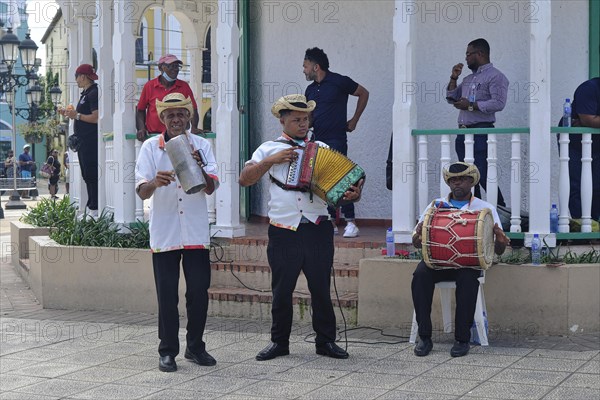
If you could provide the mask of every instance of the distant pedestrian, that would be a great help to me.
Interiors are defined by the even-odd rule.
[[[46,164],[51,165],[53,169],[52,174],[49,178],[48,188],[50,193],[51,199],[59,199],[56,195],[58,192],[58,182],[60,177],[61,165],[58,159],[58,150],[54,149],[51,152],[51,153],[46,162]]]

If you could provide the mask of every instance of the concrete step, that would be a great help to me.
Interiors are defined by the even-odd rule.
[[[261,262],[239,262],[236,261],[229,263],[220,262],[211,264],[212,271],[211,278],[211,287],[238,288],[247,287],[260,290],[270,291],[271,285],[271,270],[267,263]],[[334,264],[334,271],[331,289],[333,294],[336,287],[339,294],[358,293],[358,265],[346,265]],[[302,292],[308,293],[308,288],[305,276],[301,273],[297,283],[296,290]],[[335,279],[335,288],[333,284],[333,279]]]
[[[208,316],[217,317],[248,318],[262,320],[271,319],[271,310],[272,296],[271,292],[261,292],[244,288],[229,288],[211,287],[209,290],[209,305]],[[343,319],[341,313],[342,311],[347,324],[355,326],[357,322],[358,294],[356,293],[339,294],[339,296],[332,296],[332,300],[338,323],[341,323]],[[310,294],[299,292],[295,292],[293,297],[294,313],[294,321],[303,322],[311,322]]]
[[[213,262],[218,261],[232,261],[252,263],[267,262],[267,249],[268,239],[245,238],[235,238],[228,241],[224,240],[217,242],[221,245],[221,249],[214,249],[211,253],[211,259]],[[340,240],[335,242],[334,263],[341,265],[345,264],[358,266],[359,260],[363,258],[369,258],[381,255],[381,249],[386,246],[384,242],[358,241],[344,241]]]

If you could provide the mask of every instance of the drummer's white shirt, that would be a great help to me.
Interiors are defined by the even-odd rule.
[[[317,196],[313,195],[311,200],[311,193],[283,189],[269,181],[269,187],[270,199],[268,203],[268,214],[271,225],[287,229],[296,230],[303,216],[315,224],[320,216],[329,220],[329,214],[327,210],[327,203]],[[245,165],[256,164],[268,157],[278,152],[289,148],[290,144],[272,141],[268,141],[260,145],[253,154],[250,160],[245,163]],[[287,179],[290,163],[274,164],[265,175],[268,179],[269,174],[280,182],[285,183]],[[328,147],[325,143],[315,141],[319,146]],[[281,137],[277,140],[285,138]]]
[[[490,210],[492,214],[494,222],[500,227],[502,227],[502,224],[496,208],[492,204],[485,201],[474,196],[472,196],[470,201],[459,209],[464,210],[478,211],[486,208]],[[436,202],[445,202],[451,205],[449,196],[445,198],[438,198],[431,202],[422,213],[419,218],[419,222],[422,222],[428,210],[433,207]]]
[[[162,252],[180,249],[195,249],[210,248],[210,233],[206,197],[204,190],[193,194],[186,194],[182,188],[177,177],[174,183],[156,189],[150,200],[150,246],[153,252]],[[142,183],[148,182],[154,178],[158,171],[168,171],[174,169],[166,151],[164,147],[164,140],[162,134],[147,139],[142,146],[136,164],[136,191]],[[217,165],[210,143],[207,139],[187,133],[188,137],[194,149],[200,150],[204,157],[207,165],[203,168],[215,182],[215,190],[218,186]]]

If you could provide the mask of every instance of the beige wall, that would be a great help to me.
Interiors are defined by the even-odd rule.
[[[593,264],[575,264],[556,267],[498,264],[487,271],[484,291],[491,334],[518,334],[523,335],[540,334],[563,335],[592,332],[600,330],[600,268]],[[411,292],[412,273],[417,265],[417,261],[392,260],[381,257],[360,260],[358,318],[359,325],[410,328],[412,319],[413,307]],[[434,326],[442,326],[439,296],[436,291],[433,304],[432,319]]]

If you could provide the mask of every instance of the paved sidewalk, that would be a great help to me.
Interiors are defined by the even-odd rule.
[[[310,325],[295,326],[289,356],[258,363],[253,356],[269,342],[269,321],[209,318],[206,336],[207,350],[218,360],[216,367],[201,367],[185,360],[181,355],[177,358],[179,369],[175,374],[158,372],[156,315],[118,312],[97,312],[42,309],[30,290],[10,265],[5,254],[0,255],[0,399],[340,399],[586,399],[600,398],[600,336],[598,332],[570,337],[528,336],[528,332],[516,332],[501,335],[490,333],[490,347],[473,347],[468,356],[454,359],[449,355],[452,336],[440,333],[435,337],[433,352],[426,358],[415,357],[405,337],[384,336],[376,330],[360,329],[348,331],[349,360],[335,360],[315,355],[313,344],[304,340],[311,331]],[[0,221],[2,244],[7,243],[9,221],[18,218],[19,212],[5,210],[6,219]],[[402,336],[406,331],[386,329],[385,334]],[[180,330],[180,338],[183,344],[185,332]]]

